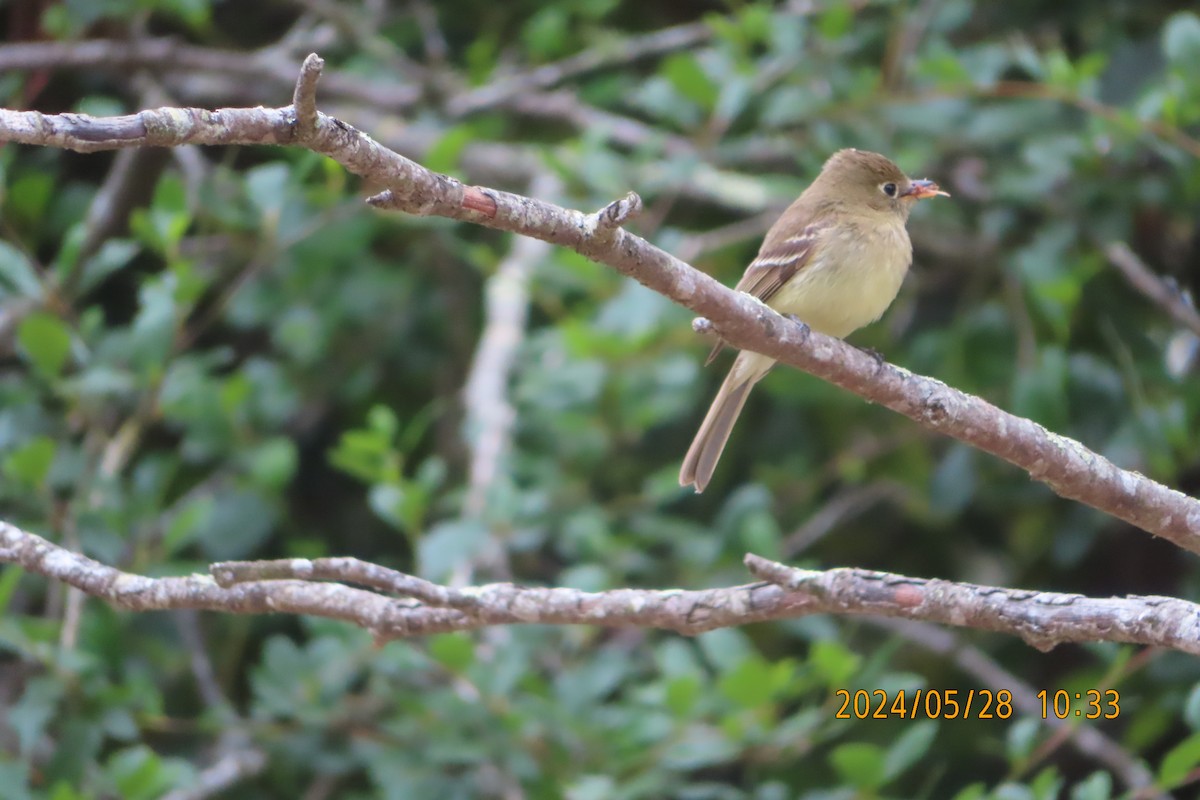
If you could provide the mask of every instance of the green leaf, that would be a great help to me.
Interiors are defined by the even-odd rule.
[[[885,761],[885,775],[888,780],[896,778],[926,755],[938,731],[938,724],[930,720],[914,723],[906,729],[887,750]]]
[[[42,285],[34,266],[24,254],[7,242],[0,240],[0,287],[7,293],[36,299],[42,296]]]
[[[368,505],[377,515],[397,529],[403,531],[407,529],[404,508],[408,500],[409,494],[401,482],[378,483],[371,486],[368,495]]]
[[[551,4],[542,7],[539,11],[535,12],[522,29],[521,36],[533,59],[542,60],[557,56],[565,52],[566,44],[574,39],[570,35],[568,14],[560,5]]]
[[[1193,12],[1185,11],[1173,15],[1164,26],[1162,41],[1163,51],[1169,62],[1176,66],[1195,69],[1200,69],[1200,16]]]
[[[455,567],[464,561],[478,555],[479,549],[487,539],[487,530],[476,520],[458,520],[439,523],[426,534],[421,537],[418,546],[419,575],[431,580],[441,580],[451,573]]]
[[[1188,694],[1187,702],[1183,704],[1183,721],[1188,723],[1188,727],[1194,730],[1200,729],[1200,684],[1196,684]]]
[[[474,127],[466,125],[457,125],[449,128],[444,134],[425,154],[422,160],[423,165],[436,172],[451,173],[457,170],[459,166],[459,157],[463,150],[477,138],[478,134]]]
[[[987,795],[987,789],[985,784],[981,783],[974,783],[960,790],[957,794],[953,796],[952,800],[983,800]]]
[[[663,764],[669,768],[685,770],[700,769],[732,761],[741,753],[741,746],[717,730],[700,726],[688,726],[682,736],[670,739],[668,744],[660,751]]]
[[[1187,725],[1194,730],[1200,730],[1200,683],[1197,683],[1189,693],[1184,705],[1182,716]]]
[[[16,567],[0,571],[0,618],[8,612],[10,602],[21,578],[25,574],[22,568]]]
[[[211,21],[212,14],[211,10],[212,0],[160,0],[156,5],[156,10],[172,13],[193,29],[203,30]]]
[[[56,450],[56,442],[47,436],[37,436],[10,453],[4,461],[4,472],[9,477],[31,487],[37,488],[43,486],[53,462]]]
[[[1037,800],[1058,800],[1061,792],[1063,781],[1054,767],[1047,767],[1038,773],[1035,779],[1030,782],[1029,788]]]
[[[689,717],[699,700],[702,687],[702,682],[697,675],[686,674],[670,679],[666,684],[666,690],[664,705],[674,718],[681,719]]]
[[[208,525],[214,511],[214,498],[208,495],[199,495],[187,502],[170,521],[163,537],[163,546],[168,554],[174,554],[192,542],[195,537]]]
[[[939,85],[948,86],[969,84],[973,76],[962,62],[958,53],[943,43],[936,43],[925,49],[914,66],[914,73],[920,77],[929,79]]]
[[[1112,796],[1112,777],[1107,771],[1097,771],[1073,788],[1069,800],[1110,800]]]
[[[929,493],[930,508],[934,511],[950,518],[959,514],[970,504],[978,488],[976,449],[963,445],[955,444],[950,446],[934,472]]]
[[[246,194],[251,203],[265,219],[268,224],[275,225],[284,205],[289,197],[289,183],[292,171],[289,165],[279,162],[271,162],[251,169],[246,176]]]
[[[755,656],[744,660],[734,669],[723,674],[716,685],[723,695],[737,705],[744,708],[757,708],[769,702],[774,694],[769,665],[762,657]]]
[[[1051,85],[1069,89],[1075,85],[1075,69],[1067,55],[1060,50],[1055,49],[1043,54],[1043,61],[1046,75],[1045,82]]]
[[[835,2],[817,17],[817,29],[821,37],[827,40],[838,40],[850,33],[853,27],[855,11],[848,2]]]
[[[37,676],[28,680],[22,688],[19,699],[9,709],[6,715],[9,727],[16,732],[19,751],[25,757],[29,756],[39,740],[42,736],[48,722],[56,716],[58,705],[65,691],[65,685],[58,680],[45,676]]]
[[[679,93],[706,110],[711,111],[715,105],[718,94],[717,87],[709,78],[693,54],[681,53],[667,58],[662,65],[661,72]]]
[[[757,44],[769,41],[771,35],[776,22],[774,10],[768,5],[754,3],[742,5],[736,12],[737,26],[746,44]]]
[[[388,437],[381,435],[374,430],[360,430],[344,431],[337,445],[329,454],[330,463],[336,468],[366,483],[386,482],[398,479],[397,459],[392,443]]]
[[[247,456],[249,463],[249,471],[254,480],[265,488],[282,489],[291,481],[297,470],[299,458],[294,440],[286,437],[278,436],[270,439],[250,450]]]
[[[105,770],[119,791],[119,795],[127,800],[149,799],[161,796],[172,784],[171,770],[165,769],[164,761],[146,745],[137,745],[117,752],[108,759]]]
[[[66,324],[56,316],[43,312],[35,312],[26,317],[19,325],[17,337],[23,351],[32,363],[35,369],[42,377],[50,379],[58,377],[66,363],[70,352],[71,336]]]
[[[883,750],[874,744],[866,743],[846,743],[835,748],[830,755],[830,762],[841,777],[843,781],[852,786],[864,789],[876,789],[882,786],[886,781],[885,755]]]
[[[79,113],[95,116],[117,116],[123,114],[127,109],[126,104],[116,97],[105,95],[89,95],[80,99],[74,110]]]
[[[399,421],[394,411],[386,405],[377,404],[368,411],[367,418],[368,427],[382,437],[390,441],[394,439],[399,431]]]
[[[135,241],[128,239],[111,239],[104,242],[94,255],[85,261],[82,270],[82,277],[79,287],[81,292],[86,292],[94,288],[110,275],[123,267],[141,250]]]
[[[1067,424],[1069,417],[1067,394],[1068,365],[1064,351],[1056,346],[1047,346],[1039,350],[1035,369],[1018,371],[1014,382],[1012,406],[1014,414],[1031,418],[1053,430],[1062,430]]]
[[[1200,764],[1200,732],[1190,736],[1170,750],[1164,757],[1159,769],[1158,778],[1159,785],[1165,789],[1172,789],[1184,782],[1193,768]]]
[[[1041,729],[1037,721],[1032,719],[1021,719],[1010,726],[1007,732],[1007,746],[1009,759],[1014,762],[1022,761],[1030,756],[1036,743]]]
[[[191,223],[191,215],[187,208],[186,191],[179,176],[167,172],[156,186],[155,193],[149,208],[136,210],[130,217],[130,229],[136,238],[157,252],[170,256],[176,253],[179,244]]]
[[[67,782],[61,780],[54,784],[48,797],[48,800],[89,800],[89,795],[76,790]]]
[[[431,656],[449,670],[458,673],[463,671],[473,663],[475,658],[475,651],[474,638],[464,633],[449,633],[433,636],[429,643],[429,651]]]
[[[708,660],[719,671],[723,673],[737,669],[745,660],[754,657],[755,650],[743,631],[732,628],[724,628],[704,633],[696,639]]]
[[[54,177],[50,172],[34,171],[22,175],[12,183],[5,198],[5,207],[25,224],[37,225],[46,217],[49,204],[54,194]]]
[[[175,335],[177,309],[175,299],[177,283],[175,275],[171,273],[163,273],[145,281],[139,291],[140,308],[130,330],[136,364],[145,371],[154,371],[163,365],[171,351]]]
[[[275,496],[257,492],[250,488],[221,488],[211,494],[213,502],[211,510],[198,522],[194,541],[200,546],[205,558],[212,560],[236,560],[246,558],[265,542],[276,524],[279,514]]]
[[[811,645],[808,656],[807,663],[822,684],[828,687],[841,687],[846,685],[859,668],[862,660],[860,656],[834,640],[818,640]]]

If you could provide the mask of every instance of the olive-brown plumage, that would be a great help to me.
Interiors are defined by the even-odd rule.
[[[910,179],[886,156],[848,148],[831,155],[817,177],[769,230],[757,255],[735,288],[752,295],[781,313],[797,316],[814,330],[840,338],[879,318],[895,297],[912,260],[912,246],[905,226],[914,200],[945,194],[931,181]],[[737,357],[683,460],[679,484],[693,485],[698,493],[707,486],[750,389],[770,371],[774,359],[744,350]],[[709,357],[710,363],[723,346],[719,342]]]

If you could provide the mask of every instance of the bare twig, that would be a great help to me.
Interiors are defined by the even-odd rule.
[[[645,35],[628,37],[582,51],[564,59],[490,82],[486,85],[460,94],[450,100],[446,109],[451,115],[458,116],[504,104],[519,96],[550,89],[571,79],[614,65],[625,67],[638,60],[692,47],[704,43],[713,37],[714,29],[706,22],[695,22],[662,29]]]
[[[199,616],[194,609],[183,609],[175,613],[174,618],[177,630],[189,656],[189,660],[199,693],[209,711],[218,714],[226,726],[239,720],[236,709],[220,687],[212,662],[208,654],[200,624]]]
[[[528,283],[534,267],[547,256],[551,248],[545,242],[525,237],[516,237],[510,252],[487,283],[484,327],[463,392],[466,432],[471,454],[467,491],[463,506],[464,513],[470,517],[481,518],[485,510],[488,493],[507,455],[515,413],[508,399],[508,382],[517,351],[524,338],[528,303]],[[553,196],[557,194],[559,181],[549,173],[543,173],[531,183],[530,190],[536,196]]]
[[[272,561],[224,562],[212,565],[210,572],[218,584],[226,588],[247,583],[291,579],[306,580],[334,580],[354,583],[416,600],[428,606],[453,608],[471,614],[480,607],[479,599],[468,592],[438,585],[426,580],[354,558],[323,558],[314,560],[300,559]]]
[[[546,118],[564,122],[577,129],[605,135],[609,140],[621,146],[631,148],[649,145],[659,146],[668,155],[693,154],[696,150],[695,145],[686,137],[676,134],[665,133],[660,129],[636,119],[584,103],[574,91],[562,91],[517,95],[504,105],[505,110],[533,118]]]
[[[368,199],[376,207],[423,216],[438,215],[517,233],[569,248],[625,274],[708,319],[729,345],[766,354],[909,417],[925,428],[956,438],[1019,466],[1063,496],[1090,505],[1192,551],[1200,553],[1200,502],[1135,472],[1124,470],[1081,444],[935,380],[915,375],[785,318],[752,297],[735,292],[624,229],[601,226],[597,217],[537,199],[462,183],[446,175],[437,174],[393,152],[347,124],[320,113],[311,133],[298,128],[293,107],[277,109],[160,109],[123,117],[97,118],[76,114],[50,115],[0,110],[0,140],[68,148],[86,152],[135,146],[192,144],[273,144],[302,146],[335,159],[349,170],[390,188]],[[304,70],[320,67],[320,58],[310,54]]]
[[[863,614],[914,619],[1016,634],[1034,647],[1047,651],[1060,643],[1099,640],[1124,640],[1169,636],[1177,649],[1200,653],[1200,620],[1186,617],[1200,607],[1174,598],[1151,596],[1128,596],[1124,598],[1088,598],[1078,595],[1006,589],[956,582],[917,579],[857,569],[803,570],[751,555],[745,557],[746,566],[758,577],[822,605],[826,613]]]
[[[806,550],[848,519],[863,513],[882,500],[903,498],[904,488],[892,482],[878,481],[867,485],[851,487],[842,492],[826,503],[802,525],[790,534],[781,545],[781,552],[792,558]]]
[[[427,61],[437,64],[444,64],[449,54],[449,46],[439,23],[436,8],[426,0],[410,0],[411,11],[421,31],[424,45],[424,51]]]
[[[711,252],[736,244],[752,240],[759,240],[779,217],[782,207],[772,207],[765,211],[704,232],[690,233],[677,249],[678,257],[686,263],[690,263]]]
[[[249,89],[293,85],[295,78],[294,64],[275,47],[253,52],[217,49],[190,45],[172,38],[147,38],[134,40],[102,39],[78,42],[35,42],[0,45],[0,71],[77,67],[102,70],[126,70],[137,67],[153,68],[158,74],[200,74],[226,75],[242,79],[242,85]],[[422,97],[420,86],[395,80],[386,82],[365,79],[361,76],[337,73],[324,77],[323,90],[327,93],[393,110],[408,109]]]
[[[259,748],[251,746],[246,742],[237,740],[226,743],[220,748],[221,754],[214,763],[199,772],[186,788],[177,789],[162,795],[162,800],[202,800],[219,795],[235,785],[262,772],[267,764],[266,754]]]
[[[1132,286],[1170,315],[1179,324],[1200,336],[1200,315],[1194,307],[1185,301],[1180,291],[1172,287],[1154,272],[1123,242],[1113,242],[1105,247],[1106,256],[1113,265],[1118,268]]]
[[[0,522],[0,560],[67,584],[122,609],[138,611],[192,608],[246,614],[291,613],[338,619],[367,629],[379,640],[513,624],[574,624],[660,628],[691,635],[723,627],[818,614],[875,615],[921,620],[1009,633],[1045,651],[1063,642],[1111,641],[1155,645],[1200,655],[1200,605],[1164,597],[1098,598],[920,579],[859,569],[799,570],[748,554],[747,567],[766,582],[696,591],[632,589],[591,592],[565,588],[524,587],[503,583],[456,590],[352,559],[292,559],[274,562],[219,564],[211,568],[222,580],[202,575],[156,578],[129,574],[64,549],[8,523]],[[385,587],[414,599],[399,599],[335,583],[310,582],[322,577]]]

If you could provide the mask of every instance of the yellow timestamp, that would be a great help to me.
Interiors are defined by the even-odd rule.
[[[1082,692],[1069,692],[1065,690],[1050,691],[1042,690],[1036,693],[1041,705],[1041,715],[1044,720],[1052,716],[1061,720],[1073,717],[1092,720],[1099,719],[1116,719],[1121,712],[1119,692],[1111,689],[1107,690],[1092,689]]]
[[[1014,712],[1012,692],[1005,689],[994,691],[986,689],[959,690],[955,689],[934,689],[900,690],[891,693],[878,689],[872,691],[840,689],[833,694],[842,701],[835,715],[835,719],[967,719],[967,718],[1008,720]]]

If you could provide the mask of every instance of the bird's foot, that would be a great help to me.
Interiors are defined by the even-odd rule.
[[[864,347],[856,346],[860,351],[868,355],[874,359],[878,368],[881,368],[885,363],[885,359],[882,353],[875,349],[870,347]]]
[[[804,321],[794,314],[783,314],[784,317],[791,322],[802,327],[806,333],[811,329]]]

